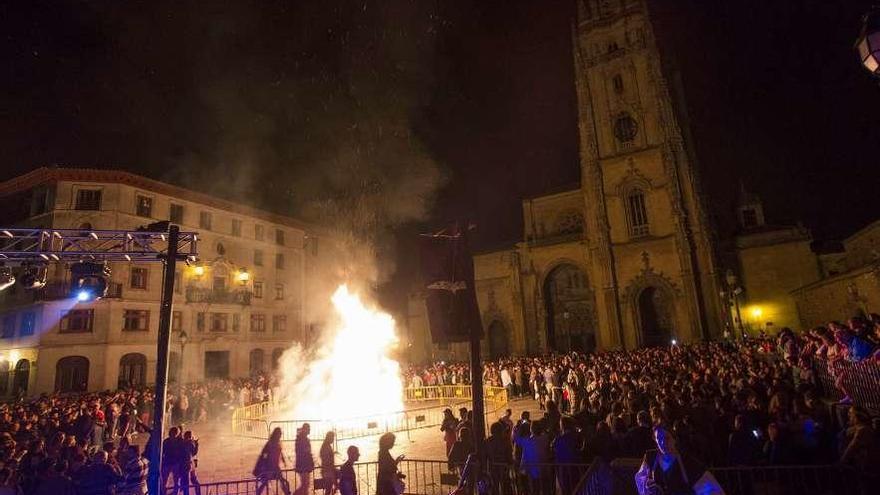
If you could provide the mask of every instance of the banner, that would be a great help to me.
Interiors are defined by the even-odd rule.
[[[468,245],[467,232],[455,226],[437,234],[425,234],[420,237],[420,259],[423,287],[426,292],[426,302],[429,326],[433,342],[437,343],[454,342],[467,342],[472,331],[482,339],[482,324],[476,298],[473,261]]]

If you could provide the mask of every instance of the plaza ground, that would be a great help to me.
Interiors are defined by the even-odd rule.
[[[258,455],[266,440],[237,437],[232,435],[230,421],[216,421],[207,424],[188,426],[200,441],[200,449],[197,473],[202,483],[249,478]],[[396,445],[392,451],[393,455],[405,454],[408,459],[429,460],[446,460],[445,447],[443,436],[438,427],[428,427],[407,432],[396,433],[397,438]],[[345,461],[345,452],[349,445],[357,445],[361,452],[361,462],[371,462],[376,460],[379,435],[339,441],[336,456],[337,464]],[[530,410],[533,418],[541,416],[537,403],[529,398],[511,401],[509,406],[513,411],[513,415],[516,420],[522,411]],[[288,468],[293,468],[293,442],[284,442],[284,453],[288,458]],[[313,454],[318,464],[318,453],[322,439],[316,437],[313,441]],[[490,423],[499,417],[503,411],[489,417]]]

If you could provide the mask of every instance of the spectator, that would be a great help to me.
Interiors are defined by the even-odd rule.
[[[296,495],[304,495],[308,494],[311,475],[315,467],[309,436],[310,432],[310,427],[309,423],[303,423],[302,427],[297,430],[297,434],[295,440],[295,465],[294,469],[298,475],[299,483],[294,493]]]
[[[393,458],[389,451],[394,447],[396,437],[393,433],[387,432],[381,436],[379,440],[378,463],[378,468],[376,484],[376,495],[397,495],[403,492],[402,486],[405,476],[398,472],[398,463],[403,457]]]
[[[341,467],[339,471],[339,489],[341,495],[358,495],[358,484],[356,474],[354,468],[354,464],[359,460],[360,454],[359,449],[355,446],[349,446],[347,450],[347,460]]]
[[[113,489],[117,482],[123,481],[120,473],[107,463],[107,453],[103,451],[98,451],[92,457],[92,462],[81,469],[76,475],[75,482],[77,495],[113,495]]]
[[[282,490],[285,495],[290,495],[290,489],[288,481],[282,476],[281,469],[281,465],[287,466],[287,461],[284,455],[281,442],[282,434],[282,429],[277,427],[273,429],[268,440],[261,451],[253,470],[253,474],[257,479],[256,495],[260,495],[267,487],[269,482],[273,480],[277,481]]]
[[[321,474],[323,481],[325,495],[333,495],[337,488],[337,472],[335,466],[335,454],[333,446],[335,441],[335,433],[329,430],[325,435],[324,441],[322,443],[319,453],[321,464]]]
[[[122,475],[123,479],[117,490],[117,495],[146,495],[147,491],[147,479],[149,468],[148,460],[140,455],[140,448],[136,445],[129,445],[126,457],[126,461],[123,466]]]

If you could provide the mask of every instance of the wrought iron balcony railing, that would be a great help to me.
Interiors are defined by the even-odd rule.
[[[249,290],[245,289],[225,290],[187,286],[185,293],[185,298],[187,303],[231,304],[250,305],[253,293]]]

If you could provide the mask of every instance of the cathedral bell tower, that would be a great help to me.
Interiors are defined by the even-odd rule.
[[[573,27],[573,46],[578,107],[581,181],[585,207],[585,232],[592,280],[596,283],[600,345],[607,348],[667,345],[673,340],[694,341],[718,333],[719,319],[713,241],[692,152],[683,137],[684,116],[678,114],[668,82],[670,72],[656,40],[647,2],[640,0],[577,0],[577,18]]]

